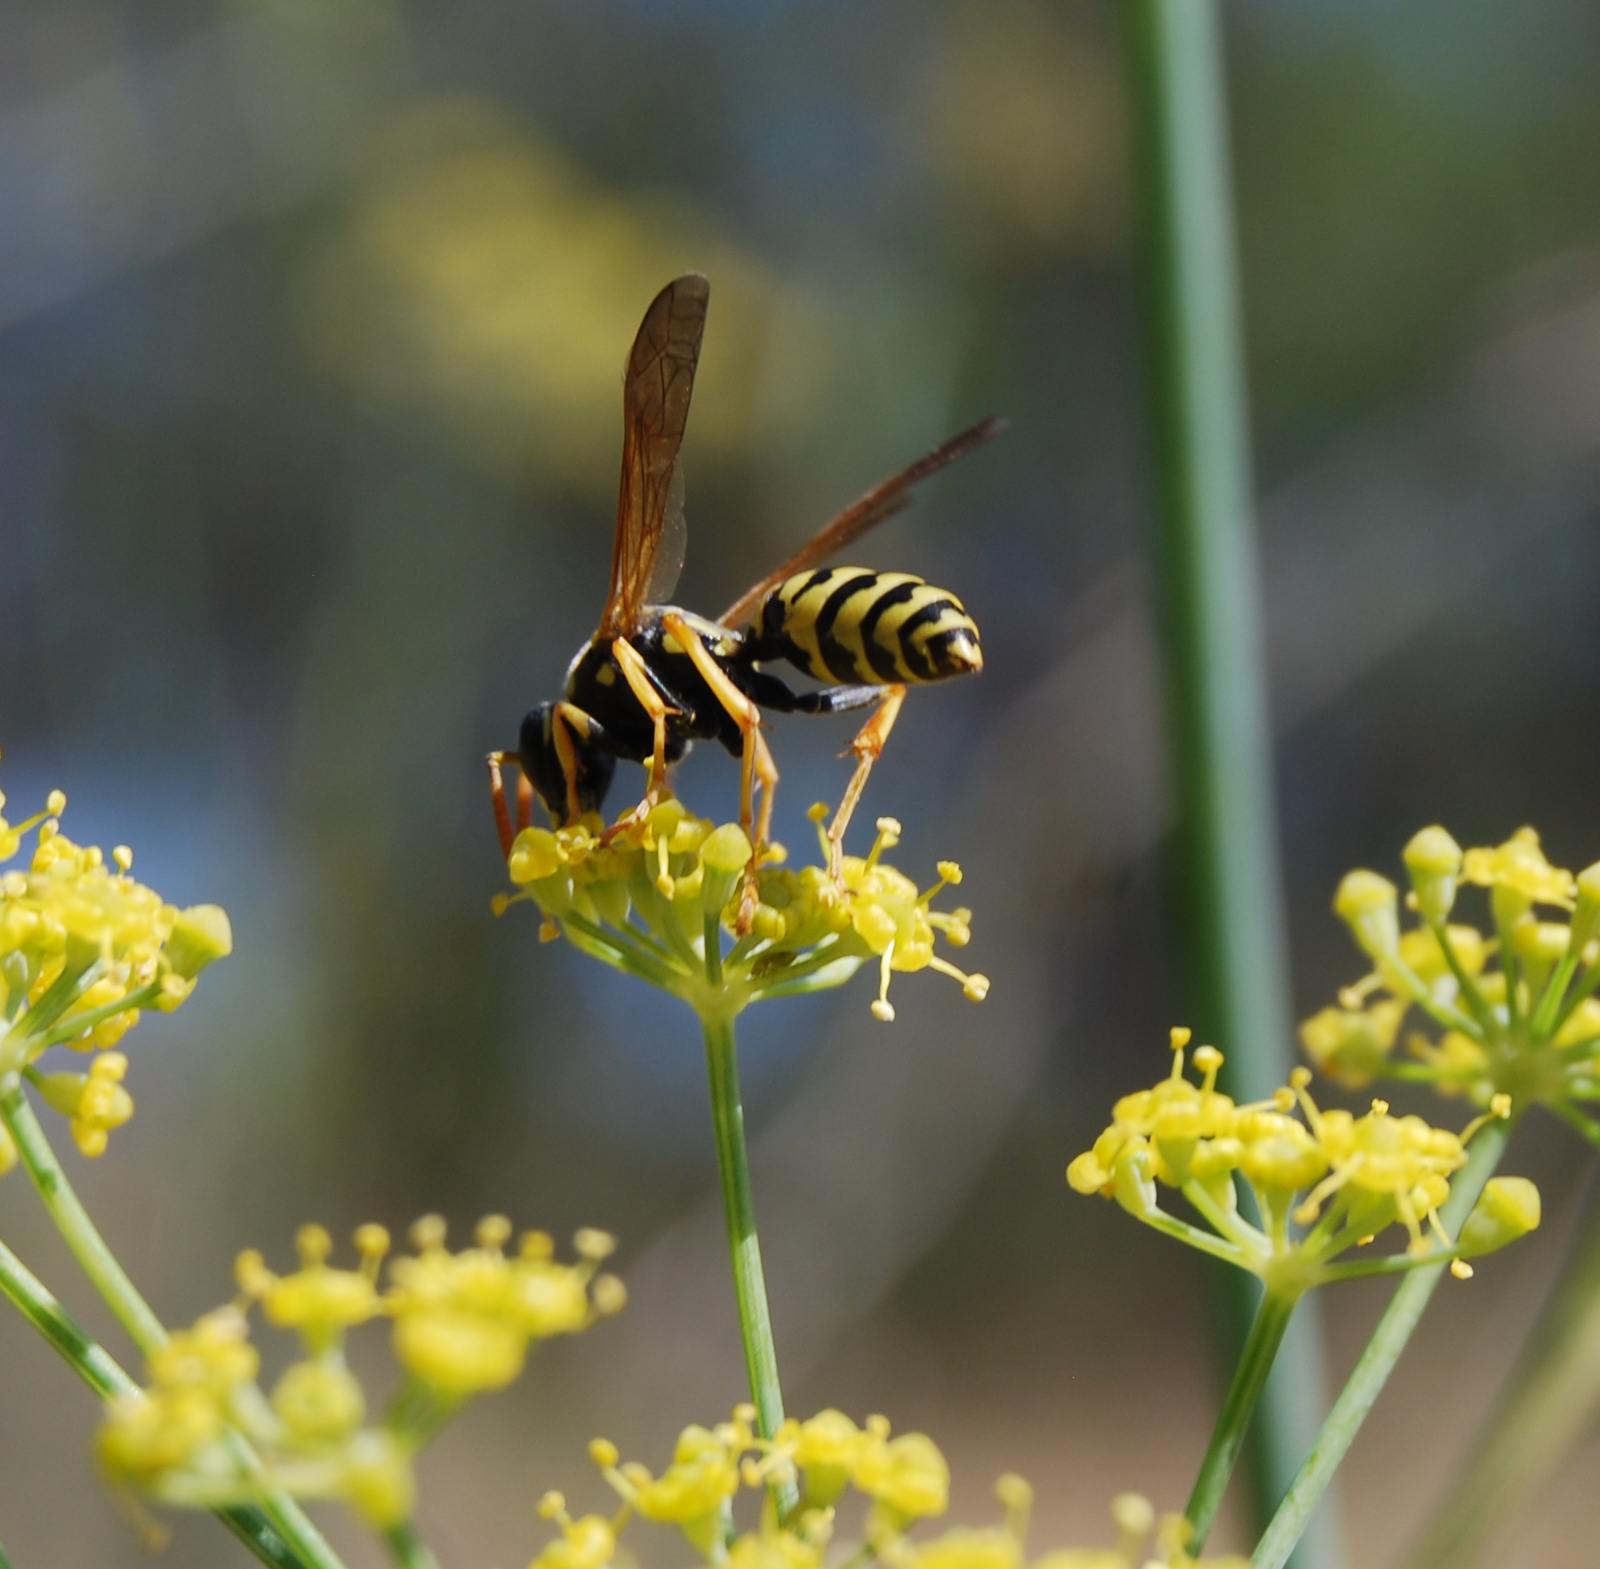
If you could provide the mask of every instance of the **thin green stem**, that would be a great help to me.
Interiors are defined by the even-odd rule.
[[[161,987],[156,981],[151,983],[114,1001],[69,1017],[56,1023],[43,1033],[41,1049],[79,1037],[106,1019],[124,1012],[145,1007],[160,995]]]
[[[1498,1528],[1531,1500],[1590,1431],[1600,1402],[1600,1209],[1591,1201],[1586,1237],[1571,1257],[1491,1415],[1413,1552],[1405,1561],[1408,1569],[1466,1569],[1494,1539]]]
[[[1237,1245],[1156,1208],[1141,1212],[1139,1218],[1156,1230],[1238,1268],[1249,1269],[1249,1260],[1244,1250]]]
[[[387,1529],[382,1538],[391,1557],[400,1569],[440,1569],[438,1559],[416,1530],[414,1523],[408,1520]]]
[[[1553,1102],[1549,1104],[1551,1110],[1593,1146],[1600,1148],[1600,1124],[1575,1108],[1563,1102]]]
[[[1385,1275],[1398,1274],[1424,1267],[1424,1263],[1405,1254],[1384,1256],[1380,1258],[1326,1266],[1321,1278],[1325,1283]],[[1427,1254],[1426,1267],[1449,1263],[1460,1255],[1455,1249]]]
[[[1445,1269],[1445,1261],[1417,1266],[1398,1287],[1375,1331],[1252,1557],[1252,1569],[1282,1569],[1317,1503],[1345,1455],[1413,1333]],[[1484,1126],[1472,1141],[1467,1166],[1451,1181],[1452,1193],[1440,1213],[1444,1228],[1453,1236],[1473,1207],[1504,1153],[1514,1122],[1497,1120]]]
[[[44,1205],[77,1260],[142,1353],[149,1356],[167,1344],[167,1332],[104,1241],[68,1181],[38,1121],[19,1079],[12,1076],[0,1089],[0,1118],[16,1145],[20,1158]]]
[[[0,1291],[102,1400],[139,1396],[139,1386],[101,1346],[91,1338],[12,1251],[0,1241]],[[220,1519],[260,1560],[276,1569],[308,1569],[309,1561],[296,1552],[264,1510],[251,1506],[238,1505],[214,1510]]]
[[[756,1408],[758,1429],[763,1437],[773,1438],[784,1421],[784,1411],[758,1239],[737,1071],[737,1044],[733,1021],[727,1017],[703,1018],[719,1173],[724,1199],[736,1297],[752,1399]],[[784,1485],[778,1499],[780,1514],[787,1515],[798,1500],[793,1482]]]
[[[1239,1101],[1261,1100],[1283,1083],[1292,1065],[1293,1019],[1289,996],[1256,542],[1221,26],[1217,0],[1126,0],[1122,6],[1128,67],[1150,438],[1152,539],[1175,795],[1182,936],[1196,1026],[1227,1051],[1224,1088]],[[1264,1518],[1312,1436],[1323,1404],[1314,1303],[1301,1313],[1263,1400],[1248,1449],[1256,1519]],[[1332,1531],[1309,1551],[1301,1569],[1338,1562]],[[1231,1312],[1230,1352],[1243,1346],[1248,1308],[1240,1297]]]
[[[1552,1024],[1552,1033],[1558,1032],[1572,1014],[1600,985],[1600,963],[1587,967],[1576,985],[1569,990]]]
[[[73,1320],[60,1303],[5,1244],[0,1241],[0,1290],[102,1400],[139,1394],[139,1386],[104,1349]]]
[[[1449,936],[1448,921],[1441,919],[1430,919],[1428,923],[1458,985],[1458,989],[1483,1034],[1491,1034],[1498,1031],[1499,1025],[1492,1008],[1478,986],[1475,978],[1461,961]]]
[[[12,1136],[22,1161],[46,1209],[92,1283],[139,1348],[148,1357],[168,1344],[168,1333],[104,1241],[72,1187],[32,1109],[19,1078],[12,1075],[0,1090],[0,1120]],[[318,1569],[343,1569],[342,1563],[324,1537],[294,1500],[267,1480],[259,1455],[242,1435],[232,1434],[226,1440],[234,1457],[259,1484],[263,1509],[304,1563]]]
[[[1194,1528],[1193,1552],[1198,1553],[1203,1546],[1218,1509],[1298,1299],[1269,1290],[1263,1296],[1221,1409],[1185,1513]]]
[[[4,1548],[3,1544],[0,1544],[0,1569],[12,1569],[11,1561]]]

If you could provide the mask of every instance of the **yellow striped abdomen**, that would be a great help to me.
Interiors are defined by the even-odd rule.
[[[819,681],[880,685],[936,681],[982,669],[979,631],[959,599],[913,575],[837,566],[799,574],[774,587],[760,606],[753,621],[761,658],[783,657]]]

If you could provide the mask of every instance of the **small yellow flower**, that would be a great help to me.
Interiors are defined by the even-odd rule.
[[[865,1437],[856,1454],[851,1477],[856,1488],[877,1500],[895,1519],[900,1528],[911,1520],[943,1514],[948,1506],[950,1472],[942,1453],[927,1435],[915,1432],[889,1439],[890,1423],[882,1415],[868,1418]]]
[[[618,1311],[626,1296],[612,1276],[595,1277],[596,1264],[610,1249],[610,1239],[593,1230],[579,1232],[580,1263],[568,1266],[553,1262],[551,1240],[542,1233],[528,1233],[522,1240],[520,1257],[510,1261],[502,1251],[512,1229],[504,1217],[490,1216],[478,1225],[477,1246],[452,1255],[444,1246],[445,1224],[437,1217],[426,1217],[412,1229],[417,1254],[396,1260],[391,1267],[393,1287],[385,1302],[395,1321],[394,1342],[398,1358],[411,1372],[442,1390],[458,1396],[504,1387],[520,1374],[530,1340],[587,1329],[605,1311]]]
[[[610,1562],[616,1549],[616,1533],[610,1522],[597,1515],[588,1515],[576,1520],[566,1513],[564,1498],[558,1493],[548,1493],[540,1503],[541,1517],[558,1520],[562,1534],[544,1547],[532,1561],[528,1569],[604,1569]]]
[[[333,1443],[346,1439],[360,1427],[365,1417],[365,1398],[359,1383],[338,1358],[325,1357],[293,1364],[283,1373],[271,1395],[273,1410],[299,1440]]]
[[[363,1262],[359,1271],[335,1269],[326,1263],[333,1241],[321,1226],[308,1225],[301,1228],[295,1240],[303,1268],[282,1279],[266,1269],[259,1253],[250,1251],[241,1255],[235,1268],[245,1294],[261,1301],[266,1318],[278,1327],[297,1330],[309,1352],[320,1353],[338,1344],[345,1331],[376,1316],[384,1309],[376,1287],[378,1269],[389,1242],[381,1228],[363,1227],[356,1235]]]

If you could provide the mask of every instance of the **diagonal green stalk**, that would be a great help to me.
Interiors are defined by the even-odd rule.
[[[1226,119],[1226,89],[1216,0],[1124,0],[1123,13],[1134,137],[1151,463],[1152,548],[1167,689],[1173,777],[1178,808],[1183,945],[1192,962],[1190,989],[1202,1039],[1214,1040],[1227,1051],[1225,1088],[1239,1100],[1262,1099],[1283,1083],[1292,1063],[1292,1014],[1289,1002],[1257,564],[1253,532],[1247,412]],[[1262,1397],[1247,1449],[1257,1518],[1265,1519],[1313,1437],[1323,1398],[1315,1302],[1297,1314]],[[1253,1281],[1229,1273],[1222,1286],[1232,1306],[1234,1350],[1245,1341]],[[1331,1517],[1301,1551],[1299,1569],[1330,1569],[1340,1558]]]
[[[0,1544],[0,1569],[12,1569],[11,1561],[4,1548],[3,1544]]]
[[[98,1232],[60,1166],[32,1108],[20,1078],[12,1074],[0,1089],[0,1121],[11,1135],[21,1159],[45,1207],[83,1269],[140,1351],[149,1356],[167,1344],[168,1334]]]
[[[167,1345],[167,1332],[108,1247],[72,1187],[30,1105],[19,1077],[13,1073],[0,1082],[0,1119],[16,1145],[21,1161],[52,1220],[90,1279],[141,1351],[147,1356]],[[259,1456],[243,1436],[232,1432],[227,1440],[234,1457],[256,1481],[264,1510],[299,1560],[313,1569],[344,1569],[343,1563],[309,1517],[286,1492],[269,1484]]]
[[[714,1015],[701,1018],[706,1045],[713,1120],[738,1311],[752,1400],[757,1412],[757,1428],[763,1437],[774,1438],[785,1417],[758,1239],[737,1070],[737,1043],[732,1017]],[[798,1500],[792,1480],[779,1488],[779,1513],[786,1516]],[[720,952],[714,961],[711,954],[720,947],[708,930],[707,970],[720,972]]]
[[[1406,1563],[1408,1569],[1466,1569],[1521,1507],[1525,1506],[1590,1431],[1600,1402],[1600,1207],[1591,1206],[1589,1229],[1548,1302],[1491,1416]]]
[[[139,1386],[102,1347],[83,1330],[39,1280],[4,1243],[0,1241],[0,1290],[102,1400],[139,1395]],[[286,1541],[275,1523],[260,1508],[240,1505],[213,1511],[259,1560],[275,1569],[308,1569],[308,1560],[302,1558]]]
[[[399,1569],[439,1569],[438,1559],[416,1531],[413,1521],[406,1521],[385,1530],[383,1540],[390,1555]]]
[[[1198,1555],[1205,1542],[1298,1301],[1298,1295],[1291,1296],[1269,1290],[1264,1293],[1219,1415],[1185,1512],[1195,1531],[1190,1549]]]
[[[1311,1450],[1251,1558],[1252,1569],[1283,1569],[1320,1497],[1344,1457],[1412,1335],[1447,1265],[1444,1261],[1416,1267],[1397,1288],[1370,1341],[1333,1406]],[[1472,1140],[1467,1166],[1451,1181],[1451,1194],[1439,1215],[1448,1233],[1455,1236],[1502,1157],[1515,1122],[1495,1119],[1483,1127]]]

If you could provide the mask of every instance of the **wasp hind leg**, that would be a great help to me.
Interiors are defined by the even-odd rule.
[[[761,710],[753,699],[741,691],[708,650],[699,634],[674,612],[663,616],[663,625],[679,643],[720,704],[742,732],[740,824],[755,851],[747,865],[735,927],[741,936],[752,930],[758,897],[757,876],[765,847],[769,843],[775,791],[780,775],[761,731]],[[754,809],[754,792],[758,780],[762,790],[759,818]]]
[[[830,873],[836,885],[843,886],[843,839],[871,772],[895,724],[906,694],[906,687],[901,683],[882,688],[878,707],[855,737],[849,749],[857,759],[855,770],[827,833],[830,850]]]

